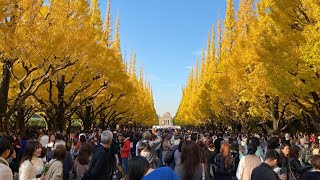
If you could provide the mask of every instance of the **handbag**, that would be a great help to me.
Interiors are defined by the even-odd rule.
[[[118,170],[117,175],[117,179],[120,180],[124,180],[125,178],[125,174],[123,169],[120,164],[117,163],[117,168]]]
[[[289,167],[289,172],[290,170],[289,175],[289,179],[292,180],[298,180],[298,178],[296,178],[290,166]]]

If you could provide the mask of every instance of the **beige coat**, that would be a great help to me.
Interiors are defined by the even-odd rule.
[[[45,179],[48,180],[62,180],[63,178],[63,166],[62,162],[55,159],[53,159],[49,162],[50,166],[50,167],[46,174]]]
[[[41,173],[41,171],[43,168],[43,162],[41,158],[39,158],[33,157],[31,161],[27,160],[24,161],[21,165],[19,169],[19,180],[32,180],[36,179],[36,175]]]

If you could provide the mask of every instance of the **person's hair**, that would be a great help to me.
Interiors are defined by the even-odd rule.
[[[57,160],[62,161],[65,159],[66,151],[66,149],[64,145],[60,144],[56,146],[54,151],[53,158]]]
[[[231,148],[230,144],[226,143],[224,143],[221,145],[220,152],[224,158],[224,160],[225,168],[228,169],[232,167],[233,159],[231,153]]]
[[[292,145],[290,148],[289,152],[289,156],[290,158],[294,158],[299,159],[299,154],[301,150],[300,147],[299,147],[296,145]]]
[[[123,133],[123,137],[125,138],[129,138],[129,134],[127,133]]]
[[[21,160],[21,164],[22,163],[26,160],[27,160],[31,161],[33,154],[36,150],[37,149],[42,147],[40,142],[39,141],[35,141],[31,140],[29,141],[28,141],[25,147],[25,150]]]
[[[311,144],[314,145],[314,148],[319,148],[319,142],[317,141],[315,141]]]
[[[43,147],[42,148],[41,154],[39,158],[43,158],[46,157],[47,153],[47,148]]]
[[[178,147],[179,152],[182,152],[182,148],[183,144],[186,140],[182,139],[183,140],[180,140]]]
[[[198,137],[199,136],[195,133],[192,133],[190,138],[192,142],[193,141],[197,141]]]
[[[267,142],[267,148],[270,149],[275,149],[279,147],[279,139],[276,137],[271,137]]]
[[[207,160],[206,161],[207,158],[205,153],[205,149],[207,149],[206,145],[202,142],[204,141],[199,141],[195,143],[198,145],[200,156],[201,163],[205,163]]]
[[[252,141],[249,143],[256,144],[254,145],[258,147],[260,145],[260,141],[257,137],[253,137],[249,140]]]
[[[183,166],[183,172],[182,179],[188,179],[194,176],[196,166],[201,163],[201,156],[200,154],[198,145],[193,141],[185,141],[182,146],[181,158],[181,162]]]
[[[89,159],[92,154],[92,145],[89,143],[83,143],[80,147],[79,152],[77,158],[77,159],[80,164],[85,165],[89,164],[90,160]]]
[[[279,158],[279,154],[276,150],[272,149],[268,149],[270,150],[267,150],[265,157],[266,161],[267,159],[272,160],[278,160]]]
[[[110,144],[112,142],[113,136],[112,132],[110,130],[106,130],[102,132],[101,135],[101,143],[104,144]]]
[[[128,161],[128,177],[127,175],[128,180],[141,180],[143,177],[147,172],[150,168],[150,165],[148,161],[145,157],[139,156],[137,156]]]
[[[147,131],[142,134],[142,138],[145,140],[150,140],[152,136],[150,132],[148,131]]]
[[[210,137],[209,136],[205,143],[208,149],[209,148],[214,148],[214,143],[212,138]]]
[[[231,145],[231,149],[234,151],[238,152],[239,150],[239,145],[237,141],[232,141]]]
[[[11,149],[11,146],[8,140],[4,137],[0,137],[0,156],[6,151]]]
[[[85,135],[83,134],[82,133],[79,137],[79,141],[82,143],[85,143],[87,140]]]
[[[314,155],[311,159],[311,165],[312,165],[314,169],[319,170],[320,170],[320,155]]]
[[[56,141],[59,140],[63,140],[64,139],[62,134],[57,134],[55,137]]]
[[[252,143],[250,143],[247,148],[248,154],[251,154],[252,155],[256,153],[257,149],[257,148],[256,144]]]
[[[162,137],[162,141],[168,140],[167,137],[168,139],[168,134],[165,132],[163,133],[161,139]]]
[[[282,143],[280,147],[279,160],[281,164],[282,162],[282,165],[285,165],[288,157],[285,156],[283,152],[284,148],[286,147],[290,148],[290,146],[284,143],[283,144]]]
[[[148,143],[143,142],[139,143],[138,150],[138,152],[139,156],[142,150],[146,150],[150,151],[150,147]]]

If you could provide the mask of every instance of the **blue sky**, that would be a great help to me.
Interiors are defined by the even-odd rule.
[[[120,31],[122,51],[129,55],[130,48],[137,53],[138,66],[143,61],[144,70],[150,80],[154,95],[155,106],[156,110],[159,115],[169,112],[174,116],[178,108],[182,94],[182,86],[186,84],[190,69],[195,63],[195,59],[201,55],[201,48],[206,47],[207,35],[213,24],[217,24],[219,13],[223,17],[225,13],[226,4],[226,0],[111,0],[112,17],[115,25],[116,14],[118,9],[120,17]],[[100,0],[100,7],[102,12],[102,16],[104,17],[108,0]]]

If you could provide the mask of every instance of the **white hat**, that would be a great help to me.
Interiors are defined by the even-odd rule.
[[[79,140],[81,136],[84,136],[86,139],[86,135],[84,133],[80,133],[82,134],[79,134]]]

